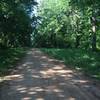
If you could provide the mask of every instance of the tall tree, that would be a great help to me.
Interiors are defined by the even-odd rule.
[[[94,50],[96,50],[97,46],[96,48],[97,35],[96,34],[97,30],[96,32],[97,22],[97,17],[100,16],[100,1],[98,0],[92,1],[94,0],[71,0],[70,4],[71,2],[70,6],[71,5],[74,7],[78,7],[76,9],[84,10],[82,11],[85,12],[83,11],[87,12],[87,16],[89,16],[91,21],[91,27],[92,35],[91,42],[93,51]]]

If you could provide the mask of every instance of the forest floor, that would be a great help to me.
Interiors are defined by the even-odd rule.
[[[69,68],[69,66],[64,65],[63,61],[57,60],[48,56],[37,49],[33,49],[28,52],[27,53],[25,57],[18,63],[16,67],[10,74],[11,75],[6,76],[3,78],[4,80],[1,85],[0,90],[0,100],[100,100],[100,87],[98,83],[97,85],[95,81],[93,81],[82,74],[82,73]]]

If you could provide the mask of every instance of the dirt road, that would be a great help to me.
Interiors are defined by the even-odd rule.
[[[19,64],[18,64],[16,68],[10,75],[5,77],[5,83],[0,90],[0,100],[100,100],[99,94],[100,92],[98,88],[94,85],[87,79],[83,77],[84,76],[68,68],[60,61],[58,61],[47,56],[37,49],[32,49],[32,51],[31,49]]]

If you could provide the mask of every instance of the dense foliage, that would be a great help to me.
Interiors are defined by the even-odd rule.
[[[10,49],[6,49],[0,50],[0,76],[3,75],[5,75],[12,71],[12,70],[15,66],[16,62],[17,62],[22,58],[25,56],[27,49],[28,48],[8,48]]]
[[[86,49],[91,48],[96,51],[96,48],[100,47],[100,20],[100,1],[98,0],[92,1],[94,0],[39,0],[41,1],[38,7],[38,12],[36,12],[36,8],[34,6],[38,4],[33,0],[0,0],[0,48],[20,46],[30,46],[32,43],[34,47],[54,47],[61,48],[74,47],[78,48],[79,47],[84,48]],[[38,15],[38,17],[35,16]]]
[[[30,17],[30,15],[33,9],[34,9],[33,6],[37,4],[34,0],[0,0],[0,48],[12,47],[17,46],[29,46],[31,41],[31,37],[30,36],[32,32],[32,27],[31,23],[32,24],[34,20],[34,16]]]
[[[38,14],[40,17],[39,23],[40,21],[40,23],[37,28],[37,31],[34,32],[34,45],[37,47],[61,47],[59,48],[68,47],[74,47],[79,48],[77,47],[87,48],[85,49],[91,48],[95,51],[97,47],[100,47],[100,38],[99,40],[100,34],[100,28],[99,30],[100,24],[100,1],[98,0],[92,1],[94,0],[41,0],[41,3],[38,10]]]
[[[76,48],[72,49],[61,49],[49,48],[45,48],[47,49],[42,48],[41,50],[48,54],[49,55],[55,57],[55,58],[60,60],[64,62],[67,66],[67,67],[76,69],[77,70],[84,72],[85,74],[93,78],[100,79],[100,56],[99,58],[100,52],[94,52],[90,51],[86,50],[88,51],[81,49],[74,49]]]

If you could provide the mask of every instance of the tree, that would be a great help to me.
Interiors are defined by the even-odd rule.
[[[99,31],[99,26],[100,12],[99,8],[100,4],[99,0],[97,0],[94,2],[90,0],[42,0],[42,1],[38,9],[39,9],[38,14],[40,17],[40,21],[39,19],[40,24],[37,25],[37,30],[35,34],[34,43],[35,44],[36,42],[36,46],[51,47],[72,47],[88,49],[91,48],[96,51],[96,47],[100,44],[100,41],[98,37],[100,36]],[[95,15],[97,16],[94,16]]]
[[[33,6],[37,4],[37,3],[33,1],[35,0],[0,0],[0,42],[1,46],[9,47],[18,46],[26,46],[30,45],[30,42],[31,36],[30,36],[32,32],[32,20],[29,14],[30,14],[32,9],[33,9]]]
[[[92,37],[91,41],[92,45],[92,49],[95,50],[96,50],[97,46],[96,47],[97,35],[96,34],[97,30],[96,32],[97,22],[97,18],[99,14],[98,15],[100,8],[99,9],[100,3],[100,1],[98,0],[93,1],[91,0],[71,0],[70,5],[74,6],[72,7],[77,7],[77,9],[84,10],[82,11],[87,12],[87,17],[88,15],[91,21],[91,25]]]

